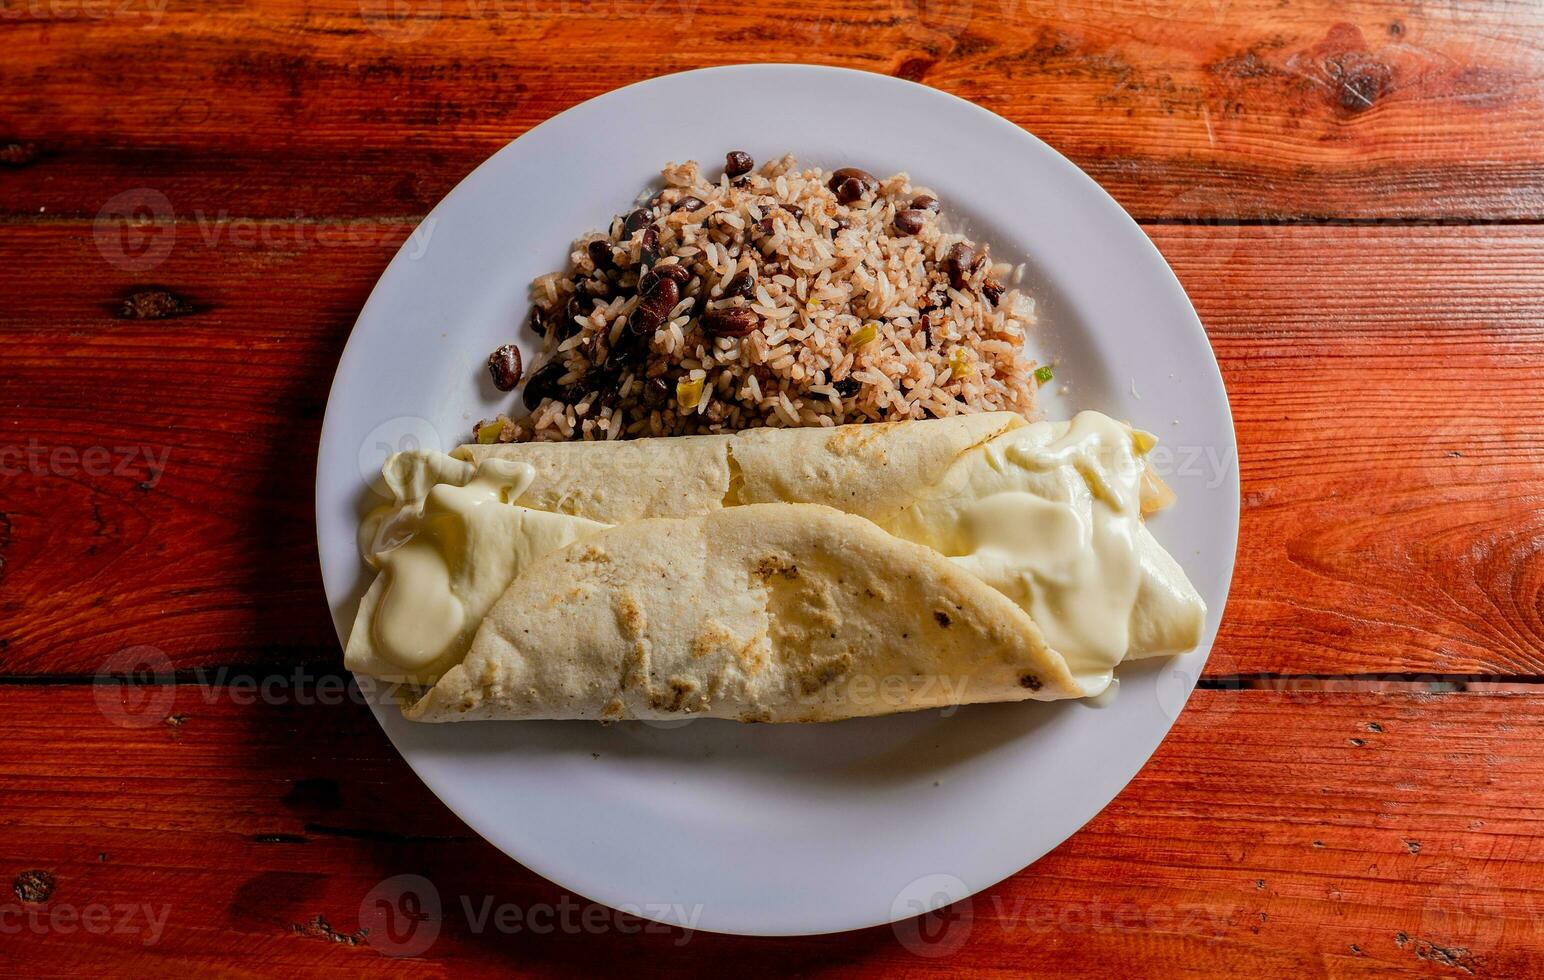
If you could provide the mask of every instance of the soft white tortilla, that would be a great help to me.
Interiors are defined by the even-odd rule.
[[[822,506],[780,503],[734,507],[687,519],[648,519],[627,523],[554,552],[526,567],[486,617],[466,658],[403,712],[412,720],[434,722],[474,719],[664,719],[688,716],[774,722],[815,722],[972,702],[1066,698],[1079,694],[1062,658],[1047,649],[1035,623],[1013,602],[930,549],[892,537],[867,520]]]
[[[962,454],[1008,430],[1027,423],[1014,413],[989,413],[918,422],[884,423],[825,428],[747,430],[734,434],[619,441],[463,445],[452,452],[456,458],[474,463],[493,458],[528,463],[537,471],[528,491],[514,502],[524,506],[580,516],[603,523],[620,524],[648,517],[700,516],[736,504],[784,502],[823,504],[882,523],[912,503],[916,495],[935,483]]]

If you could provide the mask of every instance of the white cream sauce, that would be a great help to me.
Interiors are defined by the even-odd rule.
[[[1094,412],[1082,412],[1069,423],[1042,422],[1012,429],[958,459],[940,482],[886,528],[898,536],[932,547],[1015,601],[1031,615],[1087,694],[1095,694],[1109,686],[1115,666],[1125,658],[1131,645],[1131,623],[1143,574],[1138,540],[1145,467],[1142,457],[1156,441],[1151,435]]]
[[[397,483],[387,480],[400,499],[372,517],[367,559],[382,571],[370,633],[376,655],[408,673],[438,675],[463,657],[482,618],[523,568],[541,556],[611,526],[577,517],[540,511],[512,504],[530,486],[535,471],[527,464],[491,459],[476,467],[436,455],[422,454],[415,465],[397,467]],[[447,460],[466,469],[447,466]]]

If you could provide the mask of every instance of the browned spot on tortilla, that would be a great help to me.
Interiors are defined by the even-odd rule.
[[[624,705],[621,699],[617,698],[613,698],[604,705],[601,712],[601,718],[608,720],[618,720],[622,718],[624,713]]]
[[[585,546],[574,554],[571,560],[578,562],[598,564],[606,564],[612,561],[608,554],[595,545],[591,544]]]
[[[765,709],[758,709],[756,710],[743,713],[738,717],[740,721],[746,723],[763,723],[771,721],[771,712]]]
[[[877,423],[866,425],[837,427],[827,441],[826,448],[832,455],[841,456],[859,454],[883,437],[895,423]],[[882,460],[884,454],[880,452],[875,454]]]
[[[795,678],[801,692],[807,695],[822,689],[847,674],[853,666],[853,657],[848,652],[839,655],[815,660],[799,671]]]
[[[651,692],[649,700],[654,709],[669,712],[675,712],[692,709],[686,707],[686,700],[698,691],[699,685],[692,678],[672,677],[668,682],[668,692]]]
[[[754,636],[736,651],[735,658],[740,665],[750,673],[758,673],[765,668],[767,661],[766,657],[758,649],[761,643],[767,636],[767,632],[764,630]]]
[[[1019,684],[1023,687],[1032,691],[1040,691],[1043,685],[1037,675],[1027,673],[1020,676],[1019,680]]]
[[[631,593],[623,592],[616,597],[614,611],[618,625],[624,636],[631,640],[638,640],[646,632],[647,624],[645,613],[635,597]]]
[[[787,578],[794,579],[798,578],[799,573],[796,565],[785,557],[778,555],[767,555],[758,560],[753,570],[760,578],[768,578],[774,575],[780,575]]]
[[[723,626],[710,619],[704,621],[692,644],[692,657],[699,658],[706,656],[718,650],[732,648],[736,638]]]
[[[952,625],[952,619],[946,612],[939,610],[935,610],[932,615],[941,627],[947,628]]]

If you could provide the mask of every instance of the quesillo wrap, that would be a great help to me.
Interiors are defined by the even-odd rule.
[[[404,712],[410,719],[664,719],[687,715],[755,721],[818,721],[963,703],[1080,697],[1103,692],[1122,660],[1185,651],[1199,642],[1206,610],[1197,592],[1143,524],[1143,514],[1173,498],[1145,465],[1153,436],[1087,411],[1069,422],[1029,423],[1013,413],[993,413],[936,420],[610,442],[461,446],[453,454],[397,453],[382,470],[392,497],[361,528],[362,549],[380,574],[363,599],[346,651],[349,669],[412,687]]]

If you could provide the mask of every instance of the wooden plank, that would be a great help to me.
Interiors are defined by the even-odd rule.
[[[1544,8],[1499,0],[1420,5],[1371,0],[1320,0],[1286,6],[1271,0],[1083,0],[873,4],[847,0],[811,5],[785,0],[751,6],[731,0],[609,0],[579,4],[549,0],[281,0],[254,6],[225,1],[173,8],[161,0],[59,0],[6,9],[7,58],[0,68],[0,206],[6,214],[91,217],[116,193],[148,185],[166,194],[179,214],[334,217],[420,214],[492,150],[558,111],[623,84],[677,70],[745,61],[811,61],[909,77],[978,102],[1045,139],[1091,173],[1142,218],[1417,217],[1535,219],[1544,216]]]
[[[1305,691],[1199,692],[1152,762],[1105,812],[1044,860],[937,919],[832,936],[771,941],[640,929],[536,877],[474,837],[411,776],[360,705],[235,704],[230,689],[181,685],[157,708],[172,720],[126,729],[105,717],[90,686],[5,686],[0,691],[11,750],[0,756],[0,883],[14,883],[0,904],[0,969],[23,976],[44,959],[58,973],[107,972],[133,955],[144,970],[257,974],[293,969],[536,975],[603,968],[623,957],[642,976],[727,969],[769,976],[837,967],[872,976],[947,970],[1001,974],[1175,975],[1202,968],[1246,976],[1350,976],[1402,970],[1433,975],[1526,976],[1544,967],[1544,812],[1535,789],[1544,773],[1544,743],[1520,735],[1544,723],[1544,697],[1530,695],[1331,694]],[[434,939],[418,960],[387,957],[381,931],[361,936],[360,909],[371,896],[399,898],[406,873],[427,877],[442,903]],[[518,908],[522,923],[551,920],[551,932],[476,930],[477,911],[487,906]],[[111,909],[112,928],[58,927],[54,910]]]
[[[1475,229],[1162,227],[1152,229],[1207,323],[1232,395],[1244,481],[1242,542],[1232,596],[1209,674],[1435,672],[1538,675],[1544,660],[1544,561],[1544,424],[1535,395],[1544,379],[1544,231],[1528,227]],[[138,275],[105,263],[85,224],[14,226],[0,244],[0,342],[5,343],[0,449],[11,472],[0,484],[0,669],[11,674],[93,673],[119,649],[149,643],[179,666],[338,662],[316,570],[310,505],[315,446],[331,372],[354,315],[406,227],[386,224],[345,227],[279,223],[266,237],[181,235],[149,287]],[[169,319],[121,319],[126,296],[138,312],[189,309]],[[109,472],[84,465],[92,446],[110,451]],[[157,477],[146,462],[164,458]]]
[[[1538,674],[1544,671],[1544,428],[1538,393],[1544,385],[1544,294],[1539,233],[1531,229],[1434,229],[1410,231],[1355,227],[1288,232],[1269,228],[1159,229],[1156,238],[1200,312],[1225,375],[1241,451],[1242,521],[1237,569],[1222,636],[1210,667],[1215,671],[1304,673],[1431,672]]]

